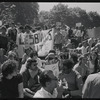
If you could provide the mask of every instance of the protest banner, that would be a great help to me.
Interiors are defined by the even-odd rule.
[[[59,73],[58,62],[57,63],[49,65],[45,65],[45,70],[52,70],[55,76],[58,77],[59,75]]]
[[[34,32],[36,33],[31,33],[28,37],[23,34],[19,36],[18,37],[17,42],[18,46],[18,50],[20,50],[17,52],[21,52],[19,51],[22,50],[23,47],[29,47],[29,46],[34,49],[35,47],[35,49],[38,53],[38,56],[46,56],[51,49],[53,49],[53,43],[54,33],[54,29],[49,30],[51,29],[47,30],[45,30]],[[21,49],[19,49],[20,47]]]
[[[40,47],[42,44],[42,47],[38,50],[38,54],[39,56],[43,56],[47,55],[50,50],[53,49],[53,42],[54,34],[54,30],[52,29],[53,30],[49,32],[45,31],[43,33],[45,34],[46,32],[46,34],[43,39],[41,43],[40,42]],[[38,44],[38,46],[39,46],[39,45]]]

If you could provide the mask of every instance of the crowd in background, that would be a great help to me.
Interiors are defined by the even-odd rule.
[[[13,23],[9,24],[11,25],[5,25],[1,26],[0,31],[0,97],[3,98],[98,98],[100,97],[99,93],[100,89],[100,58],[100,42],[99,38],[89,38],[86,31],[85,26],[78,27],[74,28],[69,27],[69,28],[62,29],[61,27],[55,27],[56,30],[54,36],[54,49],[50,50],[48,54],[43,58],[42,58],[38,56],[38,52],[33,48],[29,47],[24,48],[24,55],[21,50],[19,55],[18,49],[20,45],[17,45],[17,37],[23,36],[20,34],[25,34],[25,35],[33,33],[39,30],[39,31],[42,30],[40,26],[34,29],[31,26],[27,25],[23,26],[21,25],[17,25],[17,26]],[[51,70],[45,70],[45,66],[54,64],[58,62],[59,73],[58,77],[55,76]]]

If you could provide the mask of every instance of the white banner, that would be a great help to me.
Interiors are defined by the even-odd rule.
[[[38,51],[38,55],[41,56],[46,56],[51,49],[53,49],[53,45],[54,33],[54,29],[50,30],[48,30],[38,31],[34,33],[31,33],[28,37],[26,36],[24,36],[26,35],[22,33],[22,35],[18,35],[17,41],[18,47],[19,52],[18,50],[19,53],[20,51],[19,47],[20,48],[22,48],[26,46],[24,45],[28,46],[27,45],[33,48],[35,47],[35,50]],[[27,39],[23,39],[26,37],[28,38]]]
[[[37,45],[40,46],[38,51],[38,55],[40,56],[44,56],[47,55],[50,50],[53,49],[53,37],[54,33],[53,30],[52,30],[48,32],[48,30],[42,31],[42,33],[46,35],[43,36],[43,38],[42,42],[41,42]]]
[[[57,63],[49,65],[45,65],[45,70],[52,70],[55,76],[58,77],[59,75],[59,73],[58,62]]]

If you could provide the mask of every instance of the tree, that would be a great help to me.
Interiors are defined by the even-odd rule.
[[[0,6],[2,6],[1,12],[3,12],[8,13],[6,14],[10,16],[10,20],[11,18],[15,23],[19,23],[18,22],[22,24],[22,25],[29,24],[33,24],[34,20],[34,17],[35,19],[38,15],[39,7],[38,3],[34,2],[36,3],[32,2],[2,2],[4,3],[0,3]],[[10,14],[9,15],[7,10],[6,12],[6,8],[9,10]],[[5,20],[6,20],[9,18],[6,16]],[[6,15],[5,13],[4,15],[0,15],[2,16]]]
[[[40,15],[39,19],[41,19],[44,24],[48,22],[48,24],[52,24],[50,23],[56,24],[56,22],[61,22],[63,26],[65,24],[69,26],[70,27],[75,27],[76,23],[82,22],[81,23],[87,28],[91,27],[91,28],[95,27],[99,27],[100,25],[100,15],[96,12],[91,12],[87,13],[86,10],[84,10],[79,7],[69,8],[68,5],[66,5],[59,3],[59,4],[54,6],[49,12],[43,11],[42,11],[38,14]]]
[[[100,15],[96,12],[92,12],[92,11],[88,13],[91,20],[91,23],[92,27],[96,27],[100,26]]]

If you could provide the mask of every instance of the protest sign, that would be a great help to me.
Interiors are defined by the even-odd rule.
[[[27,36],[27,34],[25,37],[25,34],[22,34],[20,37],[19,35],[17,41],[18,47],[18,48],[29,47],[29,46],[34,49],[35,47],[35,49],[38,53],[38,56],[46,56],[51,49],[53,49],[53,43],[54,33],[54,29],[49,30],[51,29],[47,30],[38,31],[34,33],[30,32],[32,33]],[[19,51],[17,52],[20,52],[20,49],[18,49]]]
[[[57,63],[49,65],[45,65],[45,70],[52,70],[55,76],[58,77],[59,75],[59,73],[58,62]]]

